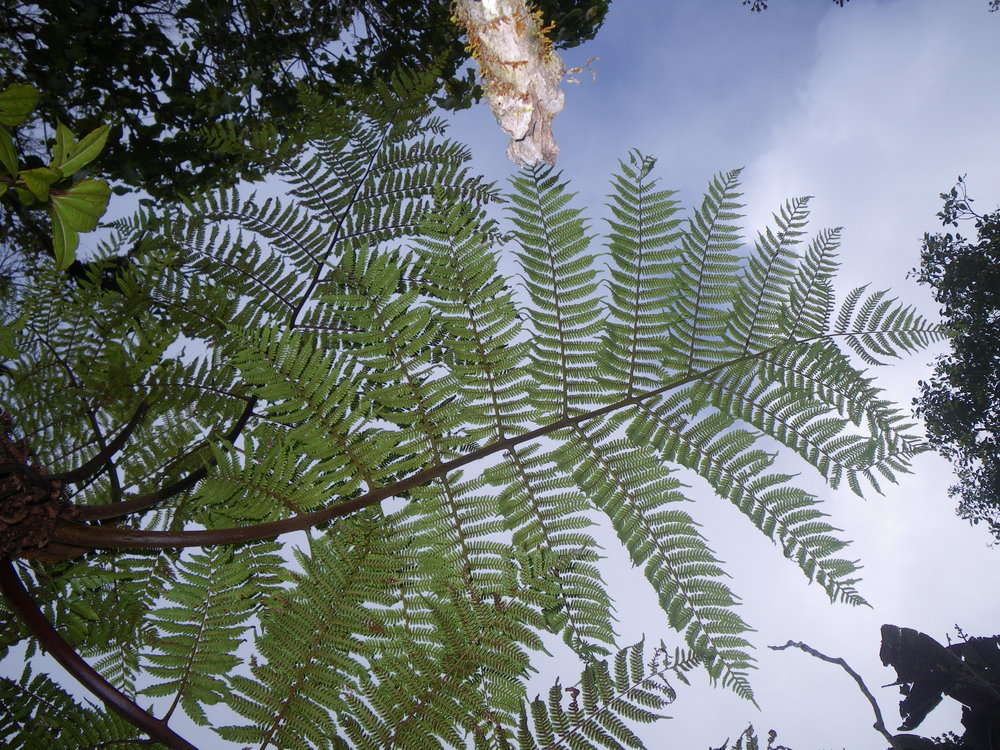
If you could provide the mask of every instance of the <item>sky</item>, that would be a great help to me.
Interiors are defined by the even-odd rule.
[[[744,237],[752,239],[787,198],[812,194],[809,237],[823,227],[844,226],[838,292],[863,284],[889,289],[933,319],[938,311],[929,291],[906,276],[919,262],[922,233],[943,231],[936,215],[944,192],[964,173],[974,208],[984,214],[1000,202],[1000,98],[995,95],[1000,59],[1000,14],[989,14],[985,0],[854,0],[841,8],[826,0],[773,0],[765,13],[751,13],[736,0],[617,0],[595,40],[562,53],[568,67],[595,57],[596,81],[584,72],[578,85],[566,84],[566,106],[555,122],[560,167],[600,232],[609,177],[631,147],[658,158],[656,173],[687,207],[697,205],[712,174],[743,166]],[[988,534],[956,517],[946,489],[955,480],[949,463],[933,453],[917,457],[911,474],[865,499],[826,487],[805,462],[784,463],[819,498],[863,565],[860,589],[873,608],[835,605],[731,506],[693,478],[691,512],[732,577],[730,587],[744,600],[739,613],[752,627],[759,667],[750,677],[761,710],[700,678],[671,705],[672,720],[640,728],[649,748],[715,748],[753,722],[760,732],[775,728],[780,742],[796,750],[884,748],[870,706],[845,671],[795,650],[773,652],[764,647],[796,639],[848,662],[875,693],[890,731],[898,727],[898,694],[894,672],[878,660],[882,623],[917,628],[944,643],[957,622],[968,634],[989,635],[1000,631],[1000,599],[986,592],[1000,569],[1000,549],[990,548]],[[643,577],[609,541],[606,574],[616,598],[622,645],[639,640],[677,642]],[[487,110],[480,108],[456,114],[450,136],[472,145],[475,165],[492,180],[503,181],[515,172],[503,154],[506,141]],[[889,399],[907,407],[944,344],[873,373]],[[959,728],[960,707],[946,698],[917,731],[927,737]],[[543,693],[559,670],[560,660],[538,674],[537,691]],[[976,237],[970,223],[961,232]]]
[[[964,173],[977,212],[992,210],[1000,199],[1000,98],[995,95],[1000,59],[1000,13],[989,14],[985,0],[852,0],[842,9],[827,0],[773,0],[765,13],[752,14],[736,0],[616,0],[595,40],[562,53],[568,67],[599,57],[578,85],[566,84],[566,106],[555,122],[560,165],[599,232],[609,177],[633,146],[659,159],[655,173],[686,207],[696,205],[713,174],[743,166],[744,237],[752,239],[787,198],[812,194],[810,236],[823,227],[844,226],[838,291],[866,283],[893,291],[932,318],[937,312],[929,291],[906,277],[918,262],[922,233],[939,231],[940,197]],[[777,729],[780,742],[796,750],[885,748],[869,706],[845,671],[796,651],[772,652],[765,646],[797,639],[853,665],[876,695],[891,730],[898,726],[898,689],[878,687],[894,681],[894,673],[879,662],[880,625],[888,623],[920,629],[943,643],[956,623],[973,636],[1000,632],[1000,603],[986,592],[1000,569],[1000,549],[990,548],[987,534],[956,517],[946,489],[954,480],[949,464],[929,453],[914,461],[913,473],[865,500],[824,486],[810,466],[792,460],[781,465],[818,496],[864,566],[860,589],[873,609],[835,605],[730,505],[693,477],[689,510],[732,577],[728,585],[743,598],[739,614],[752,626],[759,668],[750,677],[761,710],[694,673],[691,689],[680,685],[671,720],[638,728],[649,748],[716,748],[752,722],[761,731]],[[616,600],[621,645],[663,639],[679,645],[640,570],[633,569],[609,535],[605,576]],[[484,104],[453,115],[449,136],[472,146],[475,168],[501,184],[517,170],[504,156],[506,141]],[[874,373],[890,399],[907,406],[941,346]],[[579,665],[559,652],[556,659],[540,662],[529,693],[544,693],[557,675],[572,684]],[[946,700],[917,731],[929,737],[958,727],[959,707]]]

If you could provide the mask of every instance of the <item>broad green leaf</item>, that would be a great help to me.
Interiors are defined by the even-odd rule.
[[[0,163],[11,177],[17,177],[18,164],[17,155],[14,146],[12,137],[6,128],[0,127]]]
[[[64,191],[54,191],[51,196],[53,206],[70,228],[80,232],[87,232],[95,229],[101,216],[106,211],[110,195],[110,187],[103,180],[89,179],[80,182]]]
[[[68,128],[60,122],[57,123],[55,147],[52,160],[50,166],[57,167],[61,166],[68,159],[72,149],[76,143],[75,135]]]
[[[14,191],[23,206],[28,207],[35,205],[37,201],[34,195],[26,188],[19,185],[14,185]]]
[[[47,167],[41,167],[35,169],[20,171],[19,176],[27,188],[39,202],[46,202],[49,197],[49,189],[52,184],[62,179],[62,174],[60,170]]]
[[[5,182],[0,181],[0,197],[2,197],[6,192],[8,188],[8,184]]]
[[[75,257],[75,251],[79,242],[78,232],[71,229],[56,208],[56,204],[52,203],[49,211],[52,222],[53,246],[57,270],[63,270],[71,265]]]
[[[106,210],[110,194],[110,188],[105,182],[97,180],[85,180],[64,191],[52,193],[50,214],[52,218],[53,232],[53,243],[57,268],[62,271],[73,262],[79,240],[78,233],[90,231],[96,228],[100,218]]]
[[[90,132],[80,141],[71,145],[68,151],[68,159],[56,165],[60,168],[65,176],[70,176],[89,163],[99,155],[105,144],[110,130],[109,125],[103,125]]]
[[[21,123],[36,106],[40,93],[32,86],[23,84],[11,84],[0,95],[0,125],[15,126]]]

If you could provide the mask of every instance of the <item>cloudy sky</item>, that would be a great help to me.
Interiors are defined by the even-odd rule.
[[[935,311],[929,292],[905,277],[918,262],[922,232],[938,230],[939,195],[963,172],[980,214],[1000,202],[1000,97],[995,96],[1000,60],[1000,14],[988,14],[986,0],[855,0],[840,9],[827,0],[773,0],[767,12],[753,15],[736,0],[616,0],[596,40],[563,54],[571,67],[595,56],[596,81],[583,73],[580,85],[566,85],[567,105],[555,124],[562,168],[599,231],[609,176],[632,146],[659,158],[656,173],[687,207],[697,202],[713,173],[742,166],[746,238],[752,238],[787,198],[813,194],[810,230],[843,225],[841,291],[870,281],[877,288],[889,287],[932,317]],[[948,463],[925,454],[898,485],[866,500],[825,488],[807,465],[788,464],[805,487],[816,493],[864,565],[862,591],[874,609],[833,605],[731,506],[694,481],[691,510],[732,577],[731,588],[743,598],[742,617],[754,627],[759,668],[751,677],[761,711],[696,675],[691,689],[681,689],[670,720],[640,730],[649,746],[702,750],[735,736],[749,723],[779,730],[779,741],[797,750],[884,748],[867,703],[844,671],[795,651],[773,652],[763,647],[793,639],[848,660],[876,693],[891,729],[898,725],[896,688],[878,688],[894,677],[878,660],[879,626],[885,622],[917,628],[943,641],[956,622],[972,635],[997,632],[1000,610],[996,597],[983,594],[982,583],[997,579],[1000,549],[990,549],[987,535],[955,517],[945,489],[954,480]],[[607,574],[617,601],[622,645],[646,637],[678,644],[639,569],[633,569],[609,538]],[[450,135],[473,146],[476,168],[501,183],[515,171],[504,155],[506,140],[484,106],[455,115]],[[938,348],[876,373],[889,398],[908,405]],[[533,690],[543,693],[558,673],[571,683],[579,667],[563,657],[543,664]],[[931,736],[958,726],[959,708],[945,703],[919,730]]]
[[[995,93],[1000,61],[1000,14],[989,14],[985,0],[853,0],[842,9],[827,0],[773,0],[765,13],[753,14],[733,0],[617,0],[596,40],[562,54],[570,67],[596,56],[597,79],[566,86],[567,104],[555,123],[561,166],[600,232],[609,176],[631,146],[657,157],[662,187],[677,189],[685,206],[698,202],[713,173],[742,166],[745,237],[752,238],[787,197],[813,195],[810,229],[844,226],[838,291],[871,282],[934,316],[937,310],[928,291],[905,277],[918,262],[922,233],[939,231],[940,194],[964,173],[978,213],[994,209],[1000,199],[1000,100]],[[753,627],[759,667],[751,678],[762,711],[700,680],[679,695],[670,720],[642,729],[650,747],[707,748],[737,734],[751,721],[761,730],[777,728],[780,741],[796,750],[883,748],[869,705],[844,670],[795,651],[772,652],[762,647],[794,639],[846,660],[864,676],[880,702],[890,730],[898,726],[897,688],[879,688],[895,677],[878,659],[880,625],[888,623],[917,628],[944,642],[956,622],[971,635],[1000,631],[997,599],[970,585],[997,579],[1000,550],[989,548],[987,534],[956,518],[945,490],[953,480],[950,465],[935,455],[923,455],[899,484],[867,499],[824,487],[807,464],[792,468],[819,498],[864,565],[861,590],[873,609],[834,605],[727,503],[697,484],[691,510],[732,577],[731,588],[743,597],[742,617]],[[622,643],[671,635],[640,571],[613,554],[607,577],[617,595]],[[456,115],[451,135],[473,146],[478,167],[492,179],[503,181],[514,171],[502,155],[506,140],[487,112],[480,108]],[[938,348],[875,373],[891,400],[908,405]],[[918,730],[927,736],[958,727],[958,706],[946,700]],[[560,668],[549,664],[536,682],[542,692]]]

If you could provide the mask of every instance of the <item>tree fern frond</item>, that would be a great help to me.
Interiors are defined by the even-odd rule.
[[[800,261],[796,275],[788,290],[789,299],[782,318],[782,325],[789,338],[806,338],[822,335],[828,328],[834,305],[831,280],[839,265],[835,259],[835,253],[840,243],[841,228],[822,230],[810,243],[805,256]]]
[[[531,377],[536,381],[535,399],[538,409],[545,414],[563,416],[580,411],[596,388],[592,378],[596,355],[594,339],[600,328],[600,311],[595,295],[597,287],[592,255],[584,254],[589,242],[579,208],[564,208],[573,198],[552,168],[535,166],[511,180],[514,189],[509,210],[521,248],[515,254],[520,262],[534,307],[531,312],[533,328]]]
[[[629,441],[614,438],[613,433],[621,424],[621,419],[611,419],[605,425],[593,430],[575,428],[573,439],[557,450],[556,459],[564,470],[572,473],[578,485],[610,519],[622,543],[627,549],[634,565],[642,566],[672,627],[683,633],[688,644],[698,655],[713,680],[721,679],[744,697],[753,698],[745,672],[753,661],[745,650],[750,644],[740,634],[750,629],[733,611],[737,599],[720,580],[725,575],[687,512],[665,508],[667,504],[685,500],[678,490],[682,483],[669,476],[648,450]]]
[[[8,750],[35,750],[39,748],[93,748],[121,743],[122,746],[147,742],[142,732],[114,713],[82,706],[46,674],[34,674],[26,663],[18,680],[0,676],[0,705],[4,706],[0,714],[0,740]]]
[[[787,202],[774,217],[777,231],[772,232],[770,227],[758,235],[754,250],[745,265],[734,300],[733,308],[723,339],[744,356],[752,351],[760,351],[773,342],[780,331],[786,291],[791,285],[796,255],[793,248],[798,243],[807,222],[809,195]]]
[[[665,351],[664,363],[668,372],[691,373],[716,365],[725,360],[729,353],[720,340],[726,328],[733,296],[732,280],[737,277],[740,266],[739,257],[733,252],[741,246],[738,228],[730,223],[740,218],[737,187],[740,169],[713,177],[699,209],[690,218],[688,229],[681,239],[682,255],[676,273],[677,280],[670,311],[677,320],[669,345]]]
[[[678,202],[671,200],[674,191],[654,191],[655,181],[647,178],[656,161],[633,150],[629,156],[629,164],[620,163],[621,173],[613,179],[613,192],[609,206],[615,219],[610,220],[609,247],[613,263],[609,285],[610,295],[599,357],[606,383],[603,387],[609,394],[630,396],[655,387],[659,378],[663,331],[671,322],[666,310],[670,297],[670,279],[678,262],[680,249],[670,247],[682,234],[675,230],[681,220],[672,218]]]
[[[835,556],[848,544],[832,535],[838,530],[823,520],[827,515],[818,510],[816,497],[787,484],[790,475],[765,473],[773,464],[775,456],[755,447],[759,436],[746,430],[733,427],[733,418],[723,413],[705,416],[697,423],[681,429],[676,428],[676,406],[683,399],[675,398],[673,403],[667,402],[656,407],[641,405],[641,415],[629,426],[630,437],[657,447],[665,460],[676,462],[700,474],[719,495],[732,501],[763,534],[781,547],[785,556],[796,561],[809,581],[815,580],[823,586],[831,600],[857,605],[866,603],[855,590],[857,566]]]
[[[254,590],[259,583],[250,576],[264,561],[253,559],[263,554],[270,566],[282,559],[275,553],[277,545],[267,544],[262,547],[241,548],[237,554],[225,548],[216,548],[203,555],[196,555],[179,563],[177,584],[164,596],[169,605],[155,609],[153,624],[161,634],[156,640],[153,651],[145,655],[146,671],[156,680],[140,692],[149,696],[173,696],[172,706],[181,705],[187,715],[198,724],[209,724],[203,706],[218,704],[227,689],[223,679],[240,663],[233,653],[242,641],[242,634],[248,627],[245,623],[254,612],[257,603]]]
[[[518,738],[519,750],[555,750],[559,748],[643,748],[643,743],[623,721],[648,723],[663,717],[658,712],[674,701],[676,694],[668,679],[671,674],[686,683],[684,672],[694,667],[698,660],[689,653],[675,651],[672,658],[663,645],[657,648],[647,665],[644,655],[644,641],[616,653],[612,666],[605,661],[591,663],[586,666],[577,685],[563,688],[558,679],[549,691],[547,702],[538,697],[531,702],[530,711],[522,710]]]

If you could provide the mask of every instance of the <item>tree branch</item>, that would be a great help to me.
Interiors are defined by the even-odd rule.
[[[891,747],[896,748],[898,744],[895,738],[887,729],[884,723],[880,708],[875,698],[866,685],[859,673],[852,669],[844,659],[839,657],[830,657],[802,642],[794,642],[790,640],[782,646],[768,646],[773,650],[782,650],[792,647],[796,647],[817,658],[827,662],[840,665],[856,682],[864,695],[871,705],[876,718],[873,728],[877,731],[889,742]]]

